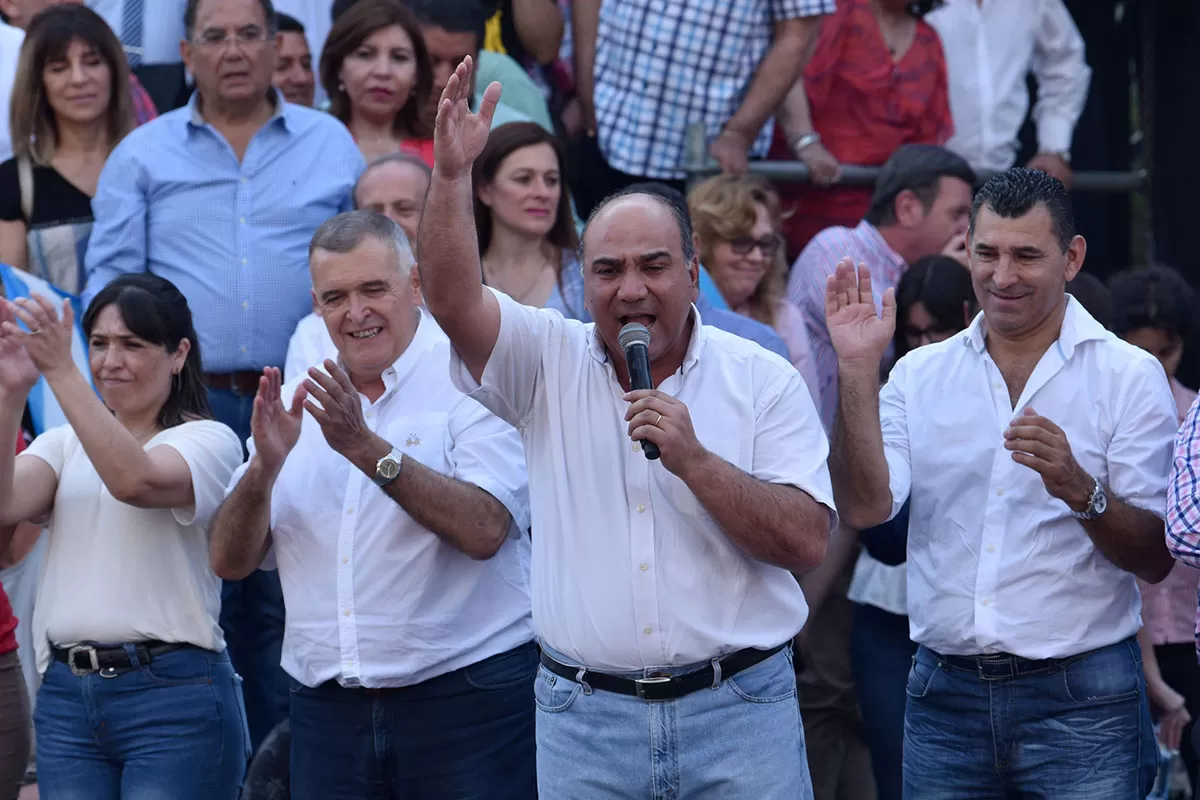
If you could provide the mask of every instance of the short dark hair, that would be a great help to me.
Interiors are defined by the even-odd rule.
[[[344,123],[349,123],[351,110],[349,97],[341,83],[339,76],[344,60],[360,47],[365,40],[376,31],[395,26],[402,28],[411,40],[416,64],[416,79],[406,103],[396,116],[393,128],[397,134],[406,138],[431,138],[433,130],[432,108],[429,102],[433,86],[433,72],[424,38],[417,19],[404,3],[393,0],[361,0],[334,23],[325,41],[319,61],[319,74],[321,83],[330,99],[330,113]]]
[[[556,156],[560,179],[560,195],[557,207],[555,223],[547,236],[548,242],[568,252],[577,250],[578,242],[566,173],[567,160],[564,145],[536,122],[513,122],[498,126],[491,131],[487,142],[474,164],[472,182],[476,189],[492,181],[503,161],[514,152],[523,148],[543,144],[550,145]],[[484,254],[491,242],[493,227],[491,210],[481,202],[477,193],[473,201],[479,251]]]
[[[1114,298],[1109,288],[1098,278],[1090,273],[1080,271],[1065,287],[1065,291],[1076,299],[1091,316],[1104,327],[1111,330],[1114,317]]]
[[[158,423],[164,428],[174,427],[188,421],[213,418],[203,378],[200,342],[194,327],[192,314],[186,299],[172,282],[149,273],[137,273],[122,276],[107,284],[90,303],[81,321],[85,336],[90,337],[100,313],[110,305],[116,305],[126,329],[143,341],[162,347],[169,353],[176,351],[185,337],[191,344],[184,363],[158,416]]]
[[[485,39],[487,22],[489,15],[486,8],[477,0],[406,0],[406,4],[414,13],[422,25],[437,27],[451,33],[474,33],[477,38],[476,49],[482,48]]]
[[[657,182],[640,182],[628,186],[609,195],[600,202],[589,215],[580,238],[579,262],[584,265],[583,243],[586,232],[592,221],[604,208],[625,197],[639,195],[650,197],[668,209],[676,221],[680,233],[682,254],[685,261],[689,262],[696,257],[694,234],[686,198],[682,193],[670,186]]]
[[[964,304],[973,309],[977,302],[969,270],[950,256],[935,254],[920,258],[907,269],[899,282],[896,293],[897,323],[894,342],[896,359],[907,353],[909,349],[905,332],[905,322],[908,311],[917,303],[921,303],[940,329],[949,332],[960,332],[967,324],[964,315]]]
[[[1113,296],[1114,310],[1111,329],[1120,336],[1141,328],[1160,329],[1169,335],[1187,339],[1195,329],[1195,292],[1185,279],[1174,269],[1168,266],[1150,266],[1118,274],[1111,279],[1109,287]]]
[[[968,235],[972,240],[979,210],[985,206],[1001,217],[1011,219],[1026,216],[1037,204],[1044,204],[1051,217],[1052,229],[1062,251],[1066,252],[1076,232],[1072,206],[1065,187],[1058,179],[1045,172],[1021,167],[1013,167],[990,178],[976,194],[971,211]]]
[[[297,33],[304,35],[306,31],[304,25],[296,18],[283,12],[275,12],[276,23],[275,27],[277,32],[284,32]]]
[[[192,37],[199,6],[203,0],[187,0],[184,15],[185,34],[188,39]],[[263,12],[269,33],[276,33],[276,14],[272,0],[257,0]]]
[[[912,191],[921,201],[927,212],[937,197],[941,177],[959,178],[973,188],[977,179],[975,172],[964,158],[942,147],[923,144],[906,144],[898,148],[881,168],[869,208],[864,216],[864,220],[877,227],[896,223],[895,200],[903,191]]]

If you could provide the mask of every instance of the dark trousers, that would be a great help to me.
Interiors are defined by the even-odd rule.
[[[625,173],[610,166],[601,152],[596,137],[579,136],[570,143],[568,158],[568,170],[571,189],[579,215],[585,220],[606,197],[633,184],[648,181],[661,183],[686,194],[686,181],[682,179],[677,180],[648,178]]]
[[[22,779],[27,767],[31,750],[32,732],[28,693],[17,651],[0,654],[0,800],[16,800]]]
[[[1189,643],[1158,645],[1154,648],[1161,675],[1168,686],[1183,695],[1186,707],[1193,720],[1182,731],[1180,751],[1194,792],[1200,791],[1198,768],[1200,764],[1195,748],[1187,746],[1192,739],[1196,719],[1200,717],[1200,671],[1195,644]]]
[[[907,616],[893,614],[873,606],[855,604],[851,648],[853,672],[863,725],[863,735],[870,753],[878,800],[901,800],[903,784],[902,762],[907,679],[918,646],[909,639],[909,620]]]
[[[347,689],[331,681],[314,688],[295,685],[291,697],[291,783],[293,800],[530,800],[536,796],[534,682],[538,661],[537,647],[531,642],[471,665],[409,687],[386,690]]]
[[[222,604],[219,622],[225,635],[228,653],[235,669],[244,679],[244,694],[252,744],[255,750],[273,728],[287,718],[289,701],[288,694],[289,678],[280,666],[285,614],[281,585],[277,571],[257,570],[241,581],[224,581],[222,588]],[[208,389],[209,402],[217,419],[231,428],[244,444],[249,438],[253,396],[227,390]]]

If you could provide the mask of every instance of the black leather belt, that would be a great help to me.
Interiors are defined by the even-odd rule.
[[[710,665],[693,672],[678,676],[662,675],[633,679],[585,670],[580,677],[580,668],[567,665],[552,658],[543,651],[541,655],[541,663],[550,672],[566,679],[586,683],[592,688],[613,693],[635,696],[645,700],[656,701],[675,699],[714,685],[715,669]],[[736,652],[719,660],[721,679],[728,678],[763,661],[781,651],[788,643],[784,643],[768,650],[748,648]]]
[[[930,651],[940,662],[950,667],[975,673],[983,680],[1000,680],[1030,675],[1044,674],[1060,670],[1081,656],[1033,660],[1005,653],[999,653],[971,656],[943,655]]]
[[[75,676],[82,677],[92,673],[99,672],[108,677],[134,669],[134,667],[124,647],[98,647],[91,645],[81,644],[66,648],[53,647],[53,660],[67,664]],[[157,658],[174,651],[195,646],[187,643],[165,643],[158,640],[136,643],[135,648],[139,665],[144,667]]]
[[[227,391],[240,395],[254,396],[258,392],[259,381],[262,376],[262,371],[239,371],[227,373],[204,373],[204,382],[208,388]]]

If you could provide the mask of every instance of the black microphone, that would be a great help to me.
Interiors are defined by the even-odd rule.
[[[624,353],[630,380],[630,390],[654,389],[650,374],[648,350],[650,342],[650,333],[644,325],[631,321],[620,329],[618,343]],[[661,456],[658,446],[645,438],[640,444],[647,460],[656,460]]]

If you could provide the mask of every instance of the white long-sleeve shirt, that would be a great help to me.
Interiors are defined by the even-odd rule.
[[[1085,60],[1084,41],[1062,0],[947,0],[946,4],[924,18],[941,36],[947,67],[951,108],[955,132],[946,147],[967,159],[976,169],[1007,169],[1014,164],[1018,148],[1018,134],[1030,105],[1026,77],[1030,72],[1036,77],[1038,98],[1033,110],[1039,153],[1069,153],[1075,128],[1087,98],[1092,73]]]

